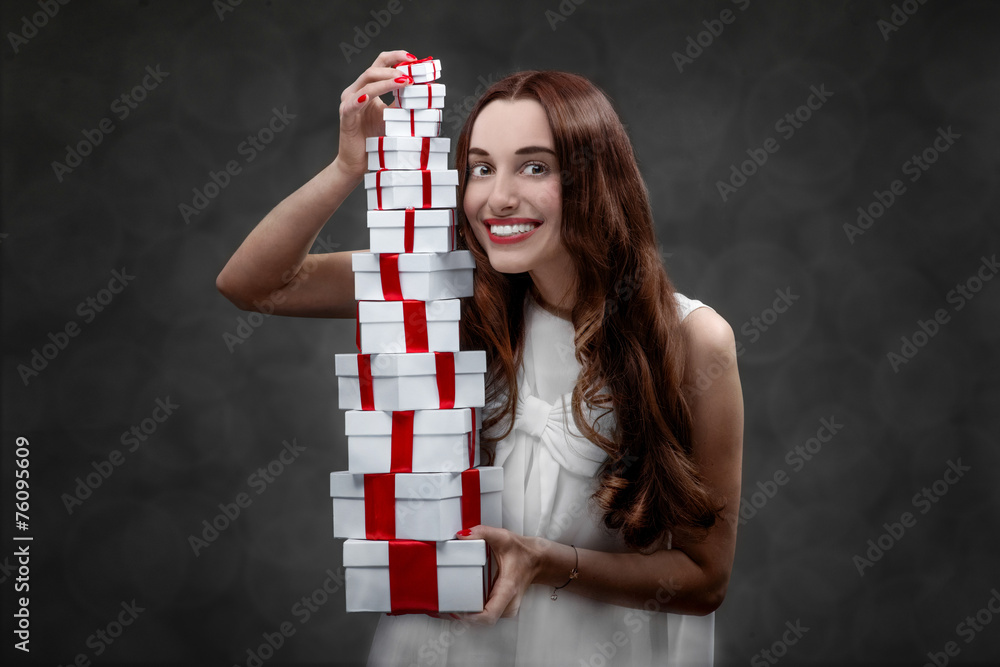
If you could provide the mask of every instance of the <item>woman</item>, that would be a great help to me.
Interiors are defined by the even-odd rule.
[[[371,664],[711,664],[714,612],[724,597],[734,557],[742,443],[742,400],[732,331],[719,314],[674,292],[659,259],[646,192],[628,138],[607,97],[582,77],[552,72],[514,74],[491,87],[470,114],[457,143],[460,236],[477,261],[474,296],[462,305],[463,348],[488,351],[487,406],[483,442],[505,472],[504,529],[480,525],[457,536],[488,541],[500,570],[483,613],[445,619],[417,616],[383,617],[373,643]],[[365,137],[382,134],[380,96],[412,83],[392,66],[415,57],[402,51],[385,52],[342,94],[339,153],[333,163],[269,213],[240,247],[218,278],[218,288],[242,309],[267,298],[280,314],[353,318],[355,310],[349,252],[306,256],[318,232],[366,171]]]

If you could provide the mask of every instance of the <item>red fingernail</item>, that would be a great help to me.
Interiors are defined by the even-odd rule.
[[[455,534],[458,536],[469,536],[473,533],[471,529],[462,529]]]
[[[411,81],[410,77],[406,76],[401,76],[394,79],[394,82],[399,83],[407,83],[408,81],[412,82]]]
[[[362,94],[358,99],[359,104],[360,103],[364,103],[368,98],[367,94]]]
[[[406,53],[406,55],[408,58],[416,60],[417,59],[416,56],[410,53]]]

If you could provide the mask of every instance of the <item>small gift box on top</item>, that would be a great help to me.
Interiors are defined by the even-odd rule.
[[[330,474],[330,491],[333,508],[334,537],[380,540],[403,539],[438,541],[452,539],[458,531],[482,524],[501,527],[501,496],[504,470],[500,467],[482,467],[456,472],[357,474],[349,472],[334,472]]]
[[[472,612],[482,611],[489,592],[491,563],[489,549],[484,540],[452,540],[439,542],[407,541],[374,541],[349,539],[344,543],[343,562],[345,569],[346,611],[353,612],[425,613]]]
[[[474,259],[469,251],[464,250],[442,253],[356,253],[351,256],[355,282],[355,299],[360,300],[413,300],[428,301],[466,297],[473,294]]]
[[[456,245],[455,230],[455,209],[422,209],[408,208],[403,210],[372,210],[367,212],[367,225],[369,229],[370,249],[372,253],[438,253],[453,251]]]
[[[402,63],[396,65],[396,69],[402,73],[411,77],[415,83],[428,83],[440,78],[442,69],[440,60],[428,57],[420,60]]]
[[[374,171],[389,169],[394,170],[417,170],[446,171],[450,142],[449,138],[421,136],[387,136],[366,138],[366,149],[368,156],[368,169]]]
[[[338,379],[339,405],[340,409],[392,411],[483,407],[485,403],[485,386],[486,358],[483,350],[456,352],[413,353],[395,354],[337,354],[335,358]]]
[[[459,351],[459,335],[460,301],[456,299],[434,301],[359,301],[358,306],[357,340],[360,353],[447,352]]]
[[[433,83],[419,84],[415,83],[396,90],[393,102],[391,106],[404,109],[443,109],[446,90],[446,85]]]
[[[460,471],[480,465],[480,453],[478,435],[482,420],[482,411],[475,408],[465,409],[400,411],[390,412],[352,410],[345,413],[345,431],[348,441],[348,467],[350,473],[364,473]]]
[[[458,175],[457,170],[381,170],[365,174],[364,183],[367,196],[367,206],[369,210],[417,208],[455,208],[457,197]]]
[[[439,109],[405,109],[388,107],[382,111],[385,124],[385,137],[438,137],[440,133],[443,111]]]

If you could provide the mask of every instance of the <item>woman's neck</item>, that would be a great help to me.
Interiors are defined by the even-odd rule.
[[[576,298],[576,282],[575,269],[567,256],[565,266],[548,266],[528,272],[533,284],[532,291],[539,304],[546,307],[553,312],[571,312],[575,304]]]

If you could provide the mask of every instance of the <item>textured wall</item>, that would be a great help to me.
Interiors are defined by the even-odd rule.
[[[985,606],[999,586],[996,536],[1000,353],[997,198],[1000,139],[1000,3],[960,1],[700,2],[424,2],[407,0],[384,28],[371,23],[387,2],[172,2],[19,0],[3,4],[2,332],[2,655],[13,656],[14,534],[30,534],[31,659],[68,665],[78,654],[106,661],[247,664],[247,653],[287,621],[296,631],[266,664],[358,662],[365,654],[376,617],[345,614],[342,591],[305,615],[302,597],[324,600],[324,580],[339,573],[340,543],[332,539],[326,473],[347,467],[342,412],[337,410],[333,354],[352,350],[352,322],[270,318],[251,322],[215,291],[214,277],[245,235],[272,206],[333,158],[340,91],[384,48],[442,58],[448,89],[447,130],[453,136],[482,86],[517,68],[560,68],[584,73],[610,92],[630,130],[649,186],[667,265],[681,290],[714,305],[736,329],[745,397],[744,521],[729,596],[717,616],[718,664],[765,664],[764,648],[783,663],[922,663],[952,642],[953,662],[995,662],[1000,654],[997,624],[975,631],[995,615]],[[366,247],[363,198],[355,192],[321,234],[317,251]],[[13,529],[15,442],[19,435],[30,441],[30,528]],[[251,502],[196,556],[188,540],[241,493]],[[260,476],[285,446],[297,444],[296,458]],[[120,620],[131,623],[110,644],[94,633]],[[345,49],[367,26],[375,35],[354,54]],[[205,185],[230,162],[233,172],[218,190]],[[270,125],[281,130],[255,146],[245,141]],[[809,628],[800,639],[785,633],[787,622]]]

